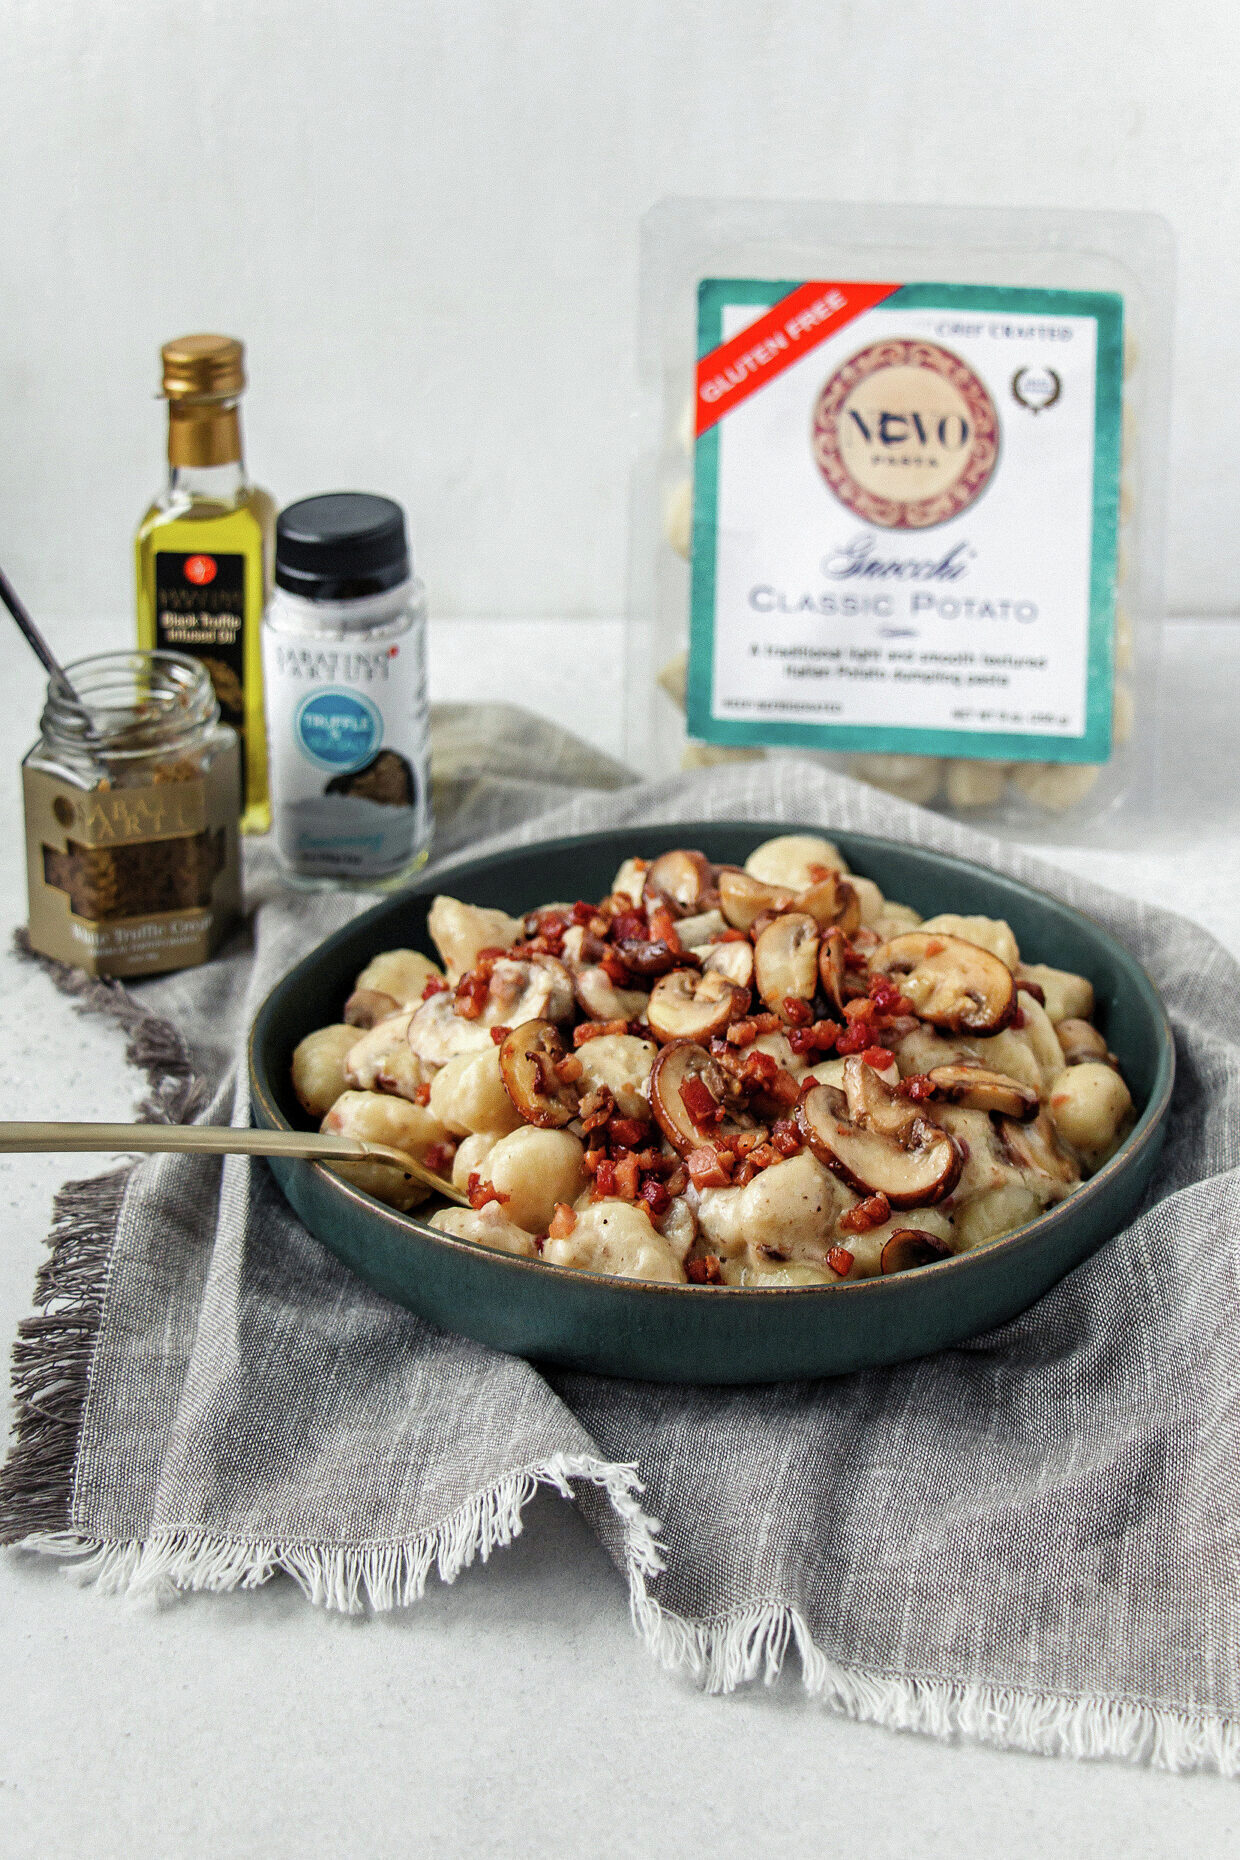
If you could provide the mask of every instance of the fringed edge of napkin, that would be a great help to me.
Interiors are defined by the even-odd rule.
[[[620,1529],[619,1557],[628,1580],[633,1627],[655,1660],[714,1694],[729,1693],[758,1679],[773,1685],[794,1646],[806,1694],[845,1717],[948,1740],[960,1738],[1050,1756],[1115,1758],[1174,1771],[1210,1769],[1231,1777],[1240,1773],[1240,1724],[1110,1696],[1083,1698],[849,1668],[832,1661],[815,1645],[803,1615],[775,1602],[709,1621],[694,1621],[662,1609],[646,1586],[664,1567],[657,1525],[643,1509],[637,1467],[566,1454],[510,1472],[412,1542],[365,1546],[241,1544],[193,1532],[130,1542],[102,1542],[81,1536],[72,1524],[74,1469],[119,1213],[133,1165],[95,1178],[67,1183],[55,1199],[49,1258],[36,1275],[35,1314],[21,1322],[13,1354],[14,1442],[0,1477],[0,1541],[65,1559],[72,1579],[114,1594],[151,1596],[172,1591],[225,1591],[257,1587],[284,1572],[313,1604],[351,1614],[402,1607],[421,1599],[432,1568],[445,1583],[521,1534],[525,1506],[545,1484],[571,1500],[581,1484],[606,1497]],[[17,953],[39,962],[82,1011],[104,1013],[126,1030],[128,1061],[147,1074],[148,1094],[138,1113],[143,1120],[181,1122],[191,1117],[203,1091],[185,1043],[174,1025],[150,1013],[120,983],[100,981],[33,953],[19,930]]]
[[[21,1322],[11,1360],[15,1408],[13,1443],[0,1476],[0,1544],[46,1535],[60,1549],[59,1535],[71,1529],[74,1467],[119,1212],[133,1164],[100,1176],[66,1183],[53,1202],[53,1224],[47,1239],[51,1254],[36,1274],[34,1314]],[[203,1089],[184,1039],[171,1023],[150,1013],[119,982],[100,979],[33,952],[24,928],[13,936],[16,954],[43,967],[60,991],[74,1000],[80,1011],[107,1015],[126,1035],[126,1060],[147,1077],[147,1095],[136,1111],[141,1122],[185,1123],[200,1101]]]
[[[1230,1777],[1240,1774],[1240,1723],[1220,1717],[1179,1711],[1119,1697],[1050,1694],[974,1682],[956,1682],[846,1667],[831,1660],[815,1645],[803,1615],[784,1604],[769,1603],[715,1621],[695,1622],[667,1612],[638,1584],[630,1586],[633,1622],[650,1652],[667,1670],[688,1675],[708,1693],[729,1693],[760,1678],[769,1686],[779,1677],[790,1646],[796,1646],[805,1693],[842,1716],[894,1730],[929,1735],[944,1741],[966,1740],[1053,1757],[1124,1760],[1174,1772],[1209,1770]]]
[[[12,1355],[12,1386],[16,1413],[12,1446],[0,1477],[0,1543],[14,1543],[34,1534],[68,1530],[72,1506],[73,1475],[94,1350],[100,1324],[113,1236],[130,1169],[124,1168],[99,1177],[66,1183],[55,1199],[48,1244],[52,1251],[35,1276],[35,1314],[21,1321]]]
[[[557,1454],[545,1461],[510,1471],[433,1527],[408,1542],[362,1545],[316,1544],[282,1545],[228,1540],[202,1533],[173,1533],[133,1542],[95,1542],[69,1531],[33,1534],[21,1547],[65,1559],[74,1581],[109,1594],[145,1597],[171,1592],[223,1592],[260,1587],[280,1573],[291,1578],[311,1604],[350,1615],[388,1611],[420,1601],[432,1571],[446,1584],[522,1534],[524,1509],[542,1485],[573,1501],[579,1483],[596,1487],[613,1509],[623,1530],[625,1566],[633,1594],[645,1593],[645,1582],[663,1567],[654,1524],[640,1505],[641,1483],[635,1467],[605,1462],[590,1456]]]

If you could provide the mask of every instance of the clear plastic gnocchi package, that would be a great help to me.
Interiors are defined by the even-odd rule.
[[[1104,838],[1153,802],[1173,279],[1170,229],[1156,215],[689,200],[661,202],[643,225],[641,363],[643,444],[634,498],[627,714],[629,760],[648,774],[762,755],[808,754],[906,799],[1033,839]]]

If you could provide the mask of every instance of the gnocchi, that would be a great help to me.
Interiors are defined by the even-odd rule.
[[[444,1133],[430,1112],[422,1107],[377,1092],[345,1090],[322,1119],[321,1127],[324,1131],[373,1140],[403,1151],[422,1163]],[[428,1190],[419,1183],[403,1177],[397,1167],[374,1161],[342,1162],[335,1165],[339,1173],[365,1191],[405,1212],[427,1198]]]
[[[324,1128],[377,1140],[417,1158],[470,1202],[434,1213],[431,1225],[460,1239],[570,1269],[662,1283],[777,1288],[828,1285],[904,1271],[987,1244],[1061,1200],[1115,1153],[1136,1117],[1131,1094],[1094,1020],[1094,992],[1088,978],[1024,959],[1008,923],[949,911],[924,919],[849,867],[828,837],[785,833],[755,848],[742,868],[716,866],[691,848],[624,860],[602,902],[542,905],[521,918],[443,896],[434,900],[427,925],[443,966],[414,950],[382,951],[357,976],[340,1021],[307,1036],[292,1055],[292,1084],[304,1111]],[[390,1164],[339,1164],[357,1186],[404,1211],[428,1192]]]
[[[519,1128],[523,1121],[504,1088],[497,1049],[492,1042],[488,1047],[450,1060],[431,1077],[429,1105],[448,1133],[458,1138],[478,1133],[505,1136]]]
[[[346,1066],[348,1055],[359,1038],[356,1027],[338,1024],[317,1030],[302,1040],[294,1051],[291,1068],[293,1086],[302,1108],[312,1116],[322,1118],[347,1087]]]

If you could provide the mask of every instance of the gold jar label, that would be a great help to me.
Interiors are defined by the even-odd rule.
[[[205,776],[185,763],[162,766],[148,785],[87,791],[37,769],[23,769],[25,804],[31,944],[42,953],[100,975],[135,976],[191,966],[209,958],[240,907],[235,797],[231,783]]]

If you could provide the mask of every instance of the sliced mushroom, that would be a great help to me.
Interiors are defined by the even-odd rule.
[[[848,871],[847,863],[833,843],[819,835],[794,833],[777,836],[757,846],[745,862],[745,870],[759,879],[801,890],[808,888],[826,870]]]
[[[589,1018],[596,1021],[634,1020],[644,1013],[649,998],[644,992],[619,988],[601,966],[593,965],[580,969],[572,979],[578,1003]]]
[[[1037,1115],[1039,1107],[1038,1093],[1005,1074],[983,1066],[963,1063],[935,1066],[927,1075],[939,1096],[970,1109],[999,1114],[1019,1120],[1026,1120]]]
[[[676,926],[677,934],[683,948],[698,951],[710,944],[729,927],[718,909],[713,908],[698,914],[678,920]]]
[[[850,1055],[845,1059],[843,1069],[843,1087],[849,1120],[856,1126],[873,1130],[883,1135],[903,1139],[921,1115],[909,1100],[901,1098],[881,1074],[858,1055]]]
[[[649,1087],[651,1107],[661,1130],[680,1155],[685,1156],[707,1144],[720,1144],[754,1123],[741,1112],[739,1089],[735,1082],[701,1045],[688,1040],[662,1046],[651,1073]],[[695,1112],[695,1098],[704,1089],[723,1118],[711,1114],[704,1122]]]
[[[823,930],[837,925],[845,935],[850,935],[861,925],[861,907],[856,888],[838,872],[831,871],[800,895],[797,901],[798,909],[811,915]]]
[[[763,882],[743,872],[725,868],[718,875],[718,889],[722,913],[732,927],[748,931],[762,913],[787,909],[796,902],[796,893]]]
[[[761,997],[771,1011],[783,1015],[785,1001],[790,998],[805,1001],[812,1000],[818,981],[819,930],[815,918],[803,912],[790,912],[777,917],[762,930],[755,944],[755,979]]]
[[[384,1020],[400,1013],[400,1004],[391,996],[381,991],[366,989],[355,989],[346,1003],[344,1011],[344,1020],[347,1024],[363,1029],[371,1029]]]
[[[645,901],[669,904],[677,915],[690,915],[708,908],[714,901],[715,891],[712,867],[701,853],[694,850],[678,849],[666,853],[654,860],[647,871],[643,896]]]
[[[869,957],[872,971],[899,976],[901,991],[911,1000],[915,1013],[938,1028],[973,1034],[993,1034],[1009,1024],[1016,1010],[1016,986],[1011,972],[999,958],[978,946],[945,933],[912,931],[881,944]]]
[[[819,976],[824,992],[842,1017],[844,1009],[844,992],[847,940],[841,929],[833,926],[825,931],[820,943],[819,956]]]
[[[574,976],[582,966],[599,962],[606,949],[605,942],[583,925],[573,923],[564,936],[559,958]]]
[[[900,1138],[873,1129],[859,1127],[839,1116],[840,1094],[827,1085],[817,1085],[799,1102],[796,1119],[807,1143],[819,1160],[861,1194],[884,1193],[893,1209],[932,1204],[952,1192],[963,1165],[962,1152],[947,1132],[918,1114],[912,1118]]]
[[[1076,1018],[1064,1018],[1056,1024],[1055,1031],[1066,1065],[1071,1066],[1087,1062],[1100,1062],[1118,1069],[1118,1063],[1114,1055],[1109,1052],[1105,1040],[1099,1031],[1088,1021]]]
[[[945,1241],[923,1229],[907,1228],[892,1233],[884,1245],[880,1257],[880,1271],[883,1276],[920,1268],[952,1255],[952,1249]]]
[[[485,1025],[515,1025],[536,1018],[563,1022],[573,1016],[575,999],[572,978],[567,968],[554,957],[538,955],[527,961],[505,957],[495,961],[481,1018]]]
[[[568,1124],[577,1113],[580,1095],[574,1085],[561,1079],[556,1068],[566,1057],[563,1041],[555,1024],[543,1019],[534,1019],[514,1028],[504,1039],[499,1052],[500,1071],[505,1089],[514,1106],[527,1122],[541,1128],[559,1128]]]
[[[1017,1167],[1045,1178],[1055,1185],[1074,1185],[1080,1178],[1079,1168],[1061,1142],[1050,1113],[1043,1109],[1033,1121],[1024,1123],[1004,1118],[1000,1120],[998,1128],[1003,1144]]]
[[[624,861],[612,881],[611,890],[612,895],[622,895],[634,906],[640,905],[649,862],[641,859],[631,858]]]
[[[646,1016],[651,1030],[661,1043],[682,1040],[704,1042],[724,1029],[748,1004],[747,997],[722,976],[712,970],[701,974],[691,969],[680,969],[659,979],[649,997]]]
[[[712,945],[703,956],[703,970],[717,973],[738,987],[747,988],[752,984],[754,969],[753,946],[747,941],[729,941]]]
[[[651,978],[666,974],[678,967],[696,964],[697,959],[688,952],[675,950],[664,940],[625,939],[615,945],[617,953],[634,975]]]

